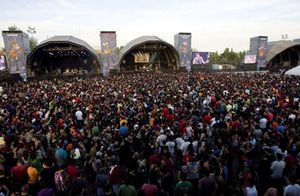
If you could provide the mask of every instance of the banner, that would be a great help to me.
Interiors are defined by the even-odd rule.
[[[256,62],[256,55],[245,55],[244,62],[244,64],[255,64]]]
[[[22,75],[26,75],[26,58],[30,51],[29,44],[29,38],[27,34],[20,31],[11,31],[13,32],[7,31],[3,31],[2,34],[3,36],[6,53],[6,55],[7,67],[10,74],[15,74],[17,73]]]
[[[210,53],[208,52],[193,52],[192,55],[192,65],[204,65],[209,64],[210,60]]]
[[[265,67],[266,67],[266,60],[267,44],[268,38],[266,37],[259,37],[258,46],[257,62],[257,66],[258,68]]]
[[[178,33],[180,34],[176,34],[175,37],[174,41],[175,41],[174,45],[179,54],[180,62],[180,67],[191,67],[192,54],[191,43],[191,33]]]
[[[112,31],[102,31],[100,32],[101,48],[101,55],[103,63],[103,70],[108,70],[108,71],[112,69],[117,69],[118,62],[117,45],[116,36],[116,32]]]

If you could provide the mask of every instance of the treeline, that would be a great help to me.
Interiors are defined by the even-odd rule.
[[[210,60],[211,64],[225,64],[240,65],[243,60],[246,52],[245,51],[235,52],[234,53],[233,49],[226,48],[222,53],[215,52],[211,53],[210,54]]]

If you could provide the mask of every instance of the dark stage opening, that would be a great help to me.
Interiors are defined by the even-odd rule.
[[[97,57],[95,53],[87,48],[83,45],[78,44],[69,42],[53,42],[49,41],[36,47],[29,56],[28,60],[28,64],[31,72],[35,75],[69,75],[84,74],[97,73],[100,68],[100,65]]]
[[[280,69],[282,69],[287,70],[299,65],[300,63],[300,45],[295,45],[297,46],[290,47],[279,53],[273,58],[269,61],[268,65],[270,70],[277,71]]]
[[[151,40],[144,40],[143,37],[137,39],[128,44],[130,46],[125,46],[125,50],[121,51],[120,65],[120,69],[122,72],[131,71],[145,71],[166,70],[177,70],[179,67],[179,57],[178,53],[175,48],[171,45],[160,40],[156,37],[154,37],[155,41]],[[135,41],[139,39],[142,40],[141,42]],[[132,43],[136,42],[136,44]]]

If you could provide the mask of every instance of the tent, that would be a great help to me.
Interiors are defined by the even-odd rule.
[[[297,66],[289,70],[284,74],[286,75],[291,75],[300,76],[300,65]]]

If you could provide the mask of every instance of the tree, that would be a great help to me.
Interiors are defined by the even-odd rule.
[[[210,53],[210,62],[213,64],[218,64],[220,61],[220,57],[217,51],[215,52]]]
[[[210,54],[210,62],[213,64],[226,64],[239,65],[243,59],[245,55],[245,51],[235,52],[234,53],[233,49],[225,48],[223,52],[219,54],[218,52],[214,52]]]
[[[20,29],[15,25],[11,26],[9,26],[8,29],[8,31],[20,31]]]
[[[31,36],[29,40],[30,48],[31,51],[37,46],[38,42],[37,38],[36,38],[32,36]]]

